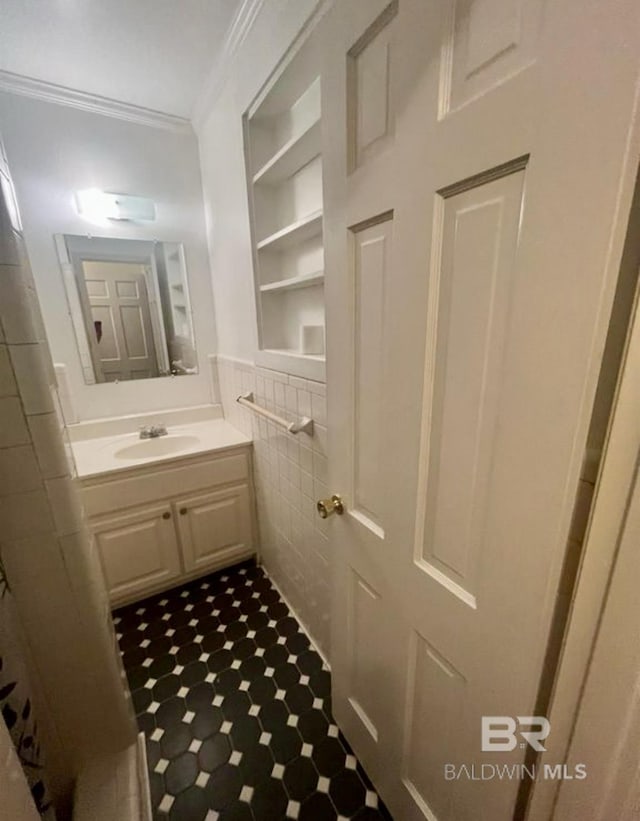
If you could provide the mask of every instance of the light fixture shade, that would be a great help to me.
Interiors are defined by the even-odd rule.
[[[84,189],[76,192],[76,204],[78,213],[91,219],[129,220],[136,221],[154,221],[156,217],[155,204],[153,200],[147,198],[122,194],[107,193],[98,189]]]

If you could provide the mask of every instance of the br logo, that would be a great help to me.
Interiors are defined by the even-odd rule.
[[[518,716],[514,718],[509,716],[482,716],[482,752],[505,751],[513,751],[519,744],[524,748],[525,742],[537,752],[547,751],[542,742],[550,733],[550,724],[547,718],[540,716]],[[523,743],[519,742],[519,738],[525,739]],[[530,728],[525,730],[521,727]]]

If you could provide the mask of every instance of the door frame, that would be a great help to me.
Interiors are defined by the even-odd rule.
[[[636,289],[614,398],[570,608],[565,628],[562,649],[554,671],[547,715],[552,730],[545,744],[547,751],[538,758],[538,765],[564,763],[568,757],[574,729],[580,714],[582,696],[599,630],[601,618],[609,597],[616,594],[609,586],[616,564],[620,536],[624,528],[630,495],[634,489],[638,455],[640,451],[640,279]],[[619,267],[627,231],[640,154],[640,121],[638,115],[640,89],[636,91],[633,125],[624,160],[619,195],[604,280]],[[551,779],[538,779],[531,787],[525,812],[526,821],[549,821],[552,817],[562,781]]]

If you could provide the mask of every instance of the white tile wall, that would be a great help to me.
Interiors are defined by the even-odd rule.
[[[330,659],[330,547],[326,524],[316,513],[316,499],[328,496],[327,471],[326,387],[323,383],[308,381],[219,356],[217,360],[219,388],[226,419],[254,438],[254,466],[262,562],[326,657]],[[314,417],[314,433],[311,437],[304,434],[291,435],[236,403],[237,395],[253,390],[257,403],[289,420],[308,415]]]
[[[135,739],[135,723],[125,687],[105,590],[94,549],[86,531],[67,434],[60,407],[53,368],[21,234],[16,230],[0,193],[0,549],[26,642],[27,663],[32,667],[35,702],[46,761],[55,798],[68,799],[72,784],[81,767],[95,755],[104,755],[129,746]],[[7,797],[0,777],[1,800],[20,801],[17,781],[14,795]],[[0,163],[1,192],[9,191],[10,183]],[[0,765],[8,755],[0,736]],[[29,817],[16,811],[10,818]]]

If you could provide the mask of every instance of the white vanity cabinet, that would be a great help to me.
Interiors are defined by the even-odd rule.
[[[181,576],[182,568],[170,504],[142,506],[122,515],[99,517],[92,525],[110,597],[115,602],[134,599],[159,586],[164,586]]]
[[[179,499],[173,504],[184,566],[187,572],[205,572],[216,568],[228,557],[230,565],[234,561],[239,549],[244,549],[252,543],[249,486],[243,484]]]
[[[241,446],[219,451],[213,451],[82,479],[83,498],[97,545],[112,605],[119,606],[240,561],[256,553],[255,527],[250,446]]]

